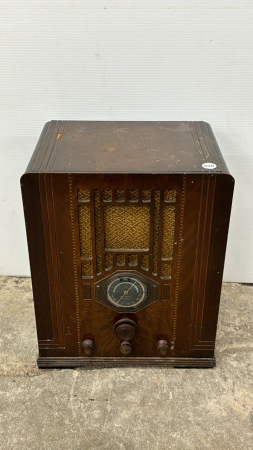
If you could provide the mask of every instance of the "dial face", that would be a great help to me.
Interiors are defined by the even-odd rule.
[[[126,311],[139,309],[144,306],[147,300],[147,285],[134,276],[119,276],[112,280],[107,286],[107,299],[110,304],[118,309]]]

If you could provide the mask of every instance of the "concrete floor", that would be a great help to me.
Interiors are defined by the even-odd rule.
[[[106,450],[129,450],[133,449],[144,450],[192,449],[239,450],[253,449],[253,287],[239,284],[224,284],[223,288],[216,351],[217,367],[213,369],[124,368],[89,370],[80,369],[70,370],[39,370],[36,365],[37,347],[32,295],[30,279],[24,278],[0,277],[1,300],[0,305],[0,347],[1,351],[0,386],[0,449],[63,450]]]

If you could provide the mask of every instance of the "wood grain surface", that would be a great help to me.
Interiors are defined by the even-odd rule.
[[[38,362],[40,367],[52,367],[99,364],[97,366],[162,364],[171,366],[210,367],[214,366],[214,348],[227,236],[234,181],[230,175],[225,173],[226,167],[211,131],[206,123],[167,123],[164,127],[159,123],[128,123],[123,126],[113,123],[54,122],[45,127],[40,142],[40,147],[28,168],[32,173],[28,172],[21,178],[33,285],[40,356]],[[132,270],[159,283],[159,296],[158,300],[137,312],[125,315],[137,322],[138,330],[132,341],[132,352],[124,357],[120,352],[120,342],[114,332],[114,322],[123,316],[95,300],[94,284],[122,269],[116,265],[116,255],[120,250],[111,249],[112,265],[108,271],[104,263],[107,252],[104,243],[104,189],[111,189],[113,197],[110,205],[116,207],[117,203],[115,196],[116,189],[124,189],[127,194],[130,189],[151,189],[150,216],[150,247],[143,252],[149,255],[149,269],[144,271],[141,264],[141,255],[138,251],[137,266],[132,267],[127,264],[129,251],[125,250],[126,262],[121,271],[131,274]],[[164,203],[163,193],[165,189],[176,190],[174,239],[171,266],[171,279],[161,279],[161,273]],[[87,204],[90,210],[92,245],[92,278],[83,278],[80,242],[78,189],[89,189],[91,198]],[[156,191],[160,191],[159,228],[157,254],[157,274],[152,269],[154,254],[154,226],[155,220],[154,197]],[[160,338],[169,342],[169,355],[163,358],[158,358],[156,343]],[[86,338],[94,341],[94,349],[91,357],[83,359],[82,342]],[[212,155],[217,166],[217,170],[210,172],[200,169],[202,161],[208,161],[208,156]],[[99,228],[96,229],[94,191],[100,192],[99,209]],[[158,162],[154,164],[151,148],[157,151]],[[98,274],[96,260],[101,257],[101,270]],[[135,205],[141,208],[143,204],[140,195]],[[124,206],[132,205],[126,194]],[[100,232],[100,241],[98,246],[96,232]],[[169,144],[166,140],[168,130],[170,135]]]

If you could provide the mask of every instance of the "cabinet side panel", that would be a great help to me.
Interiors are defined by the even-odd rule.
[[[40,196],[38,180],[38,174],[34,173],[27,173],[21,179],[21,184],[27,236],[30,262],[35,309],[38,339],[43,340],[53,340],[53,332],[51,312],[47,267],[44,236],[42,217]]]
[[[234,184],[234,179],[229,175],[219,175],[216,180],[216,184],[213,211],[209,256],[206,284],[205,299],[202,324],[201,341],[210,341],[215,340],[221,288],[224,264],[228,231],[233,192]]]

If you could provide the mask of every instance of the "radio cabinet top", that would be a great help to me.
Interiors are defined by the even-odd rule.
[[[204,122],[129,122],[104,121],[50,121],[45,126],[26,172],[109,173],[183,173],[228,172],[226,165],[215,138],[210,125]]]

